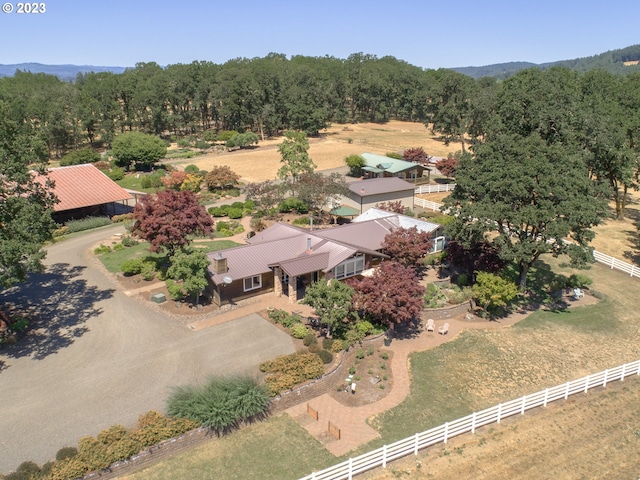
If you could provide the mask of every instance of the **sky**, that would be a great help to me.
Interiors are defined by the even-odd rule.
[[[300,0],[223,0],[155,0],[47,0],[37,3],[44,13],[17,13],[19,2],[0,0],[4,14],[0,13],[0,64],[37,63],[133,67],[137,62],[155,62],[161,65],[207,61],[221,64],[231,59],[262,57],[272,52],[288,55],[329,56],[345,59],[351,54],[360,52],[381,57],[389,55],[417,66],[429,69],[476,66],[515,61],[542,63],[589,56],[640,43],[640,1],[636,0],[540,0],[532,1],[510,0],[367,0],[327,0],[319,2]]]

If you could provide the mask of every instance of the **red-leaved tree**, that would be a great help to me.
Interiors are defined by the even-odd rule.
[[[475,271],[483,271],[492,273],[496,273],[502,270],[506,266],[506,261],[499,256],[498,250],[493,244],[485,241],[473,244],[467,247],[452,239],[447,246],[447,261],[452,265],[464,269],[471,278]]]
[[[403,160],[423,165],[428,165],[431,158],[424,150],[422,147],[415,147],[404,150],[403,155]]]
[[[415,268],[422,257],[429,253],[432,247],[431,235],[429,233],[420,231],[415,226],[410,228],[397,228],[385,236],[382,246],[383,251],[391,257],[391,259],[406,267],[410,267]]]
[[[405,267],[394,261],[385,261],[380,264],[371,277],[365,277],[360,280],[351,279],[347,282],[354,288],[353,305],[354,309],[364,311],[366,315],[377,321],[387,325],[391,328],[396,324],[406,323],[417,317],[422,310],[424,301],[423,297],[425,289],[420,283],[413,269]]]
[[[453,157],[449,157],[438,161],[435,165],[437,170],[446,177],[450,178],[454,178],[456,174],[457,170],[459,166],[459,160]]]
[[[389,201],[375,204],[375,208],[383,210],[394,213],[404,214],[406,208],[399,199],[398,201]]]
[[[146,196],[135,207],[133,215],[135,221],[132,230],[132,234],[147,241],[151,244],[151,251],[158,252],[164,247],[169,251],[169,257],[173,255],[178,248],[188,245],[191,241],[189,236],[195,234],[207,235],[212,232],[212,219],[203,206],[199,205],[197,198],[192,192],[167,190]]]

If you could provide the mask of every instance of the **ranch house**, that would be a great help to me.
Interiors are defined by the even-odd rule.
[[[415,183],[420,183],[426,169],[427,175],[424,181],[428,181],[429,169],[422,165],[407,161],[369,153],[364,153],[360,156],[365,160],[365,166],[362,167],[362,174],[365,179],[373,178],[394,177],[406,180]]]
[[[305,286],[320,279],[345,279],[350,277],[370,275],[382,259],[389,258],[380,250],[384,237],[394,229],[415,227],[432,234],[434,241],[434,252],[444,249],[444,239],[440,225],[372,208],[369,218],[356,218],[352,223],[328,229],[309,230],[282,223],[277,223],[249,239],[249,244],[209,254],[210,262],[209,273],[211,280],[210,290],[213,302],[219,305],[233,303],[259,294],[272,293],[278,296],[286,295],[292,304],[303,298]]]

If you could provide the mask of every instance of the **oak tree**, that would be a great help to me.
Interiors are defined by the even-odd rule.
[[[137,169],[148,169],[165,156],[167,151],[166,146],[162,140],[154,135],[148,135],[141,132],[133,131],[119,135],[115,138],[112,145],[112,153],[115,159],[116,165],[128,169],[133,165]]]
[[[170,256],[174,255],[178,248],[188,245],[191,241],[191,236],[196,234],[205,235],[212,233],[213,220],[203,206],[199,205],[197,197],[190,191],[182,191],[166,190],[153,195],[147,195],[136,206],[133,213],[134,221],[131,233],[151,243],[151,251],[158,252],[166,248]]]
[[[305,132],[289,131],[285,132],[285,138],[278,148],[281,158],[281,167],[278,171],[278,177],[283,181],[288,183],[293,195],[295,196],[295,185],[301,175],[305,173],[312,173],[316,166],[308,155],[309,143]]]

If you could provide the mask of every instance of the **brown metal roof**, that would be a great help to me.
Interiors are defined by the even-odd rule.
[[[384,177],[351,182],[348,185],[350,191],[362,197],[400,191],[409,190],[413,192],[415,187],[406,181],[396,177]]]
[[[279,266],[291,277],[327,269],[329,259],[330,255],[329,252],[315,253],[312,252],[292,259],[273,264],[273,266]]]
[[[92,164],[83,164],[49,169],[47,177],[55,182],[53,191],[59,201],[54,207],[54,211],[58,212],[68,210],[120,201],[132,198],[130,194],[114,182]],[[45,178],[37,175],[36,180],[44,185]]]

